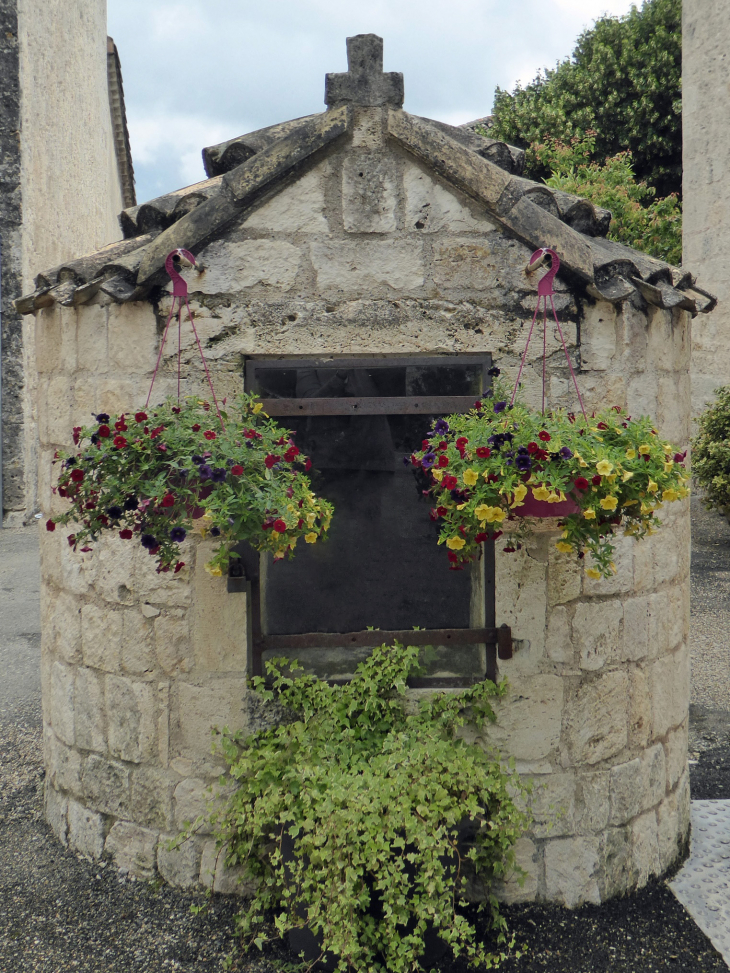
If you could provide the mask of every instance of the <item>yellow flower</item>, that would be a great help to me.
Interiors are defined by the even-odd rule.
[[[489,505],[485,504],[481,504],[477,506],[474,512],[477,519],[481,521],[485,521],[491,509]]]
[[[469,468],[464,471],[463,476],[463,480],[466,486],[473,486],[477,483],[478,479],[478,473],[474,470]]]
[[[584,468],[588,466],[588,464],[580,455],[576,453],[575,458],[578,462],[580,466]]]
[[[556,542],[556,547],[559,551],[567,553],[572,551],[573,549],[571,544],[561,540],[561,541]]]
[[[524,484],[520,484],[515,488],[513,497],[512,508],[522,504],[527,493],[527,488]]]
[[[544,486],[546,485],[542,485],[537,488],[533,488],[533,496],[538,500],[547,500],[550,495],[550,491]]]
[[[259,402],[258,402],[253,405],[252,410],[253,414],[257,414],[261,412],[263,408],[263,403]]]
[[[216,565],[212,565],[210,562],[205,565],[205,569],[212,577],[222,577],[222,570],[220,566]]]
[[[307,513],[305,519],[308,526],[312,527],[316,520],[316,516],[317,516],[315,512]]]
[[[664,463],[664,471],[667,473],[671,472],[674,464],[672,460],[668,460],[668,461]]]
[[[458,550],[462,549],[465,545],[465,541],[463,537],[459,536],[455,536],[447,539],[446,541],[446,545],[449,549],[454,550]]]
[[[463,509],[467,504],[465,501],[464,503],[458,504],[456,505],[456,509],[459,510]]]
[[[672,502],[679,499],[679,495],[677,491],[673,488],[669,488],[664,490],[662,494],[662,501]]]
[[[647,491],[653,494],[657,493],[659,488],[657,483],[650,479],[647,487]]]
[[[634,474],[632,473],[634,472],[625,471],[622,477],[622,482],[626,482],[632,478]]]
[[[504,510],[500,507],[490,507],[490,511],[486,519],[488,523],[493,523],[495,522],[500,523],[504,520],[505,516]]]
[[[636,451],[632,448],[628,448],[630,449],[627,449],[625,454],[627,459],[632,460],[636,458]]]
[[[608,496],[601,499],[600,502],[601,507],[606,510],[611,511],[615,510],[617,506],[618,502],[617,498],[614,496]]]
[[[304,538],[305,542],[309,544],[313,544],[317,542],[318,536],[316,532],[310,532],[306,534],[305,533]]]
[[[613,484],[616,480],[618,475],[614,473],[606,477],[606,478],[608,482]]]
[[[552,491],[547,498],[547,503],[555,503],[560,502],[561,498],[557,492]]]
[[[636,499],[629,499],[624,501],[624,506],[630,506],[638,503],[640,502]]]
[[[664,452],[668,454],[673,452],[674,447],[670,444],[666,442],[663,446],[663,448]]]
[[[613,469],[613,465],[607,460],[603,460],[596,464],[597,471],[600,475],[605,476],[610,475]]]
[[[596,512],[592,508],[588,508],[582,512],[585,519],[596,519]]]
[[[594,568],[587,568],[586,571],[587,576],[594,579],[601,579],[601,572]]]
[[[647,444],[640,445],[638,450],[639,454],[644,455],[649,454],[652,448]]]
[[[444,474],[442,469],[432,469],[432,474],[435,479],[440,482]]]
[[[278,539],[280,535],[278,531],[272,529],[271,534],[271,539],[274,541],[278,540]]]

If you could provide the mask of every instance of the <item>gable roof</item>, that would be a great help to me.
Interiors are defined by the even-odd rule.
[[[352,99],[347,95],[347,75],[328,75],[329,110],[275,125],[205,149],[202,154],[209,179],[126,210],[120,216],[125,239],[98,252],[58,266],[36,278],[36,289],[16,302],[16,310],[26,314],[55,302],[65,305],[83,304],[100,290],[119,302],[143,299],[153,286],[165,282],[164,264],[167,253],[176,248],[195,249],[221,234],[229,223],[240,216],[293,171],[297,171],[353,129]],[[470,126],[457,127],[406,113],[388,92],[398,91],[399,76],[386,74],[386,94],[368,89],[367,96],[387,108],[387,133],[395,143],[482,206],[502,229],[534,249],[550,246],[561,255],[561,272],[584,287],[592,297],[619,303],[639,292],[647,302],[662,308],[680,307],[694,313],[710,311],[716,299],[698,287],[690,273],[606,238],[611,214],[586,200],[521,177],[523,151],[479,134]],[[348,39],[348,55],[352,42],[379,43],[382,68],[382,40],[370,34]]]

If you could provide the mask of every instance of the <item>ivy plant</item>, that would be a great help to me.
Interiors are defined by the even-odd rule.
[[[704,503],[710,508],[717,508],[727,516],[730,512],[730,385],[714,389],[717,398],[702,414],[698,419],[699,433],[692,443],[692,472],[698,483],[705,491]]]
[[[488,883],[505,876],[514,866],[513,845],[529,822],[523,800],[529,788],[484,740],[485,728],[496,718],[490,702],[506,693],[506,685],[486,681],[466,690],[409,697],[405,680],[418,666],[419,648],[396,645],[377,647],[348,684],[332,686],[297,671],[297,665],[281,658],[267,663],[269,680],[253,679],[254,690],[264,699],[285,706],[290,718],[250,736],[224,731],[218,741],[229,767],[224,781],[234,790],[224,809],[214,816],[214,825],[228,865],[244,865],[244,874],[258,878],[257,889],[237,921],[247,944],[264,944],[265,917],[272,909],[278,934],[306,926],[321,944],[321,952],[336,957],[337,969],[399,973],[420,969],[426,931],[431,930],[457,955],[473,964],[496,965],[511,945],[493,893],[480,906],[495,933],[493,949],[478,941],[473,923],[461,912],[469,873]],[[482,738],[481,744],[466,742],[460,734],[467,725]],[[469,842],[458,839],[466,821],[471,827]]]

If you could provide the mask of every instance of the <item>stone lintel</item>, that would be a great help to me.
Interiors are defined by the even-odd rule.
[[[374,34],[362,34],[347,38],[348,71],[344,73],[328,73],[325,78],[325,104],[330,108],[348,104],[371,107],[384,106],[401,108],[404,100],[404,85],[403,74],[399,72],[383,73],[383,38]]]

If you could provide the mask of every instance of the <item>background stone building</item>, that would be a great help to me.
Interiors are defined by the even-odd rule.
[[[507,380],[516,375],[534,307],[537,281],[523,272],[533,249],[552,245],[562,258],[556,301],[588,410],[614,405],[654,417],[660,432],[683,448],[690,433],[690,317],[712,306],[687,272],[605,239],[609,215],[587,202],[520,177],[521,154],[500,142],[403,112],[403,76],[382,73],[382,40],[367,35],[348,39],[349,73],[326,76],[326,112],[268,128],[204,150],[209,179],[124,212],[125,240],[39,276],[36,289],[19,302],[37,342],[40,504],[47,517],[65,503],[53,492],[53,454],[91,412],[127,413],[145,402],[170,301],[164,258],[176,247],[192,249],[205,269],[189,275],[192,307],[219,395],[234,395],[258,368],[354,368],[353,358],[405,371],[433,359],[446,369],[480,356],[498,364]],[[689,789],[687,763],[689,574],[689,505],[683,501],[668,508],[663,531],[641,543],[619,536],[614,578],[594,581],[579,562],[555,549],[556,525],[549,522],[515,555],[496,548],[494,578],[479,563],[471,583],[493,592],[496,624],[509,623],[518,651],[498,666],[513,687],[490,737],[538,782],[535,826],[517,848],[528,882],[501,890],[507,898],[549,898],[573,906],[641,886],[675,862],[689,833]],[[214,542],[188,537],[179,575],[159,574],[140,544],[113,536],[86,553],[72,551],[61,532],[42,532],[43,687],[48,820],[61,841],[94,858],[106,855],[142,877],[159,872],[174,884],[232,886],[216,860],[215,841],[205,833],[173,853],[164,840],[205,807],[205,788],[220,771],[209,750],[212,724],[252,729],[260,725],[261,705],[249,689],[251,612],[247,597],[203,571]],[[550,405],[576,406],[558,334],[548,334],[548,390]],[[197,395],[207,387],[191,330],[183,330],[184,392]],[[540,404],[542,348],[534,348],[523,377],[527,400]],[[176,348],[162,359],[160,396],[176,387]],[[375,507],[369,530],[379,527]]]
[[[20,521],[36,509],[37,460],[34,395],[35,355],[32,330],[26,330],[12,302],[33,285],[33,274],[72,256],[91,251],[120,238],[119,210],[134,203],[134,185],[125,118],[119,61],[116,49],[106,34],[106,0],[0,0],[0,152],[0,239],[2,243],[2,406],[0,415],[2,443],[2,513],[11,521]]]

